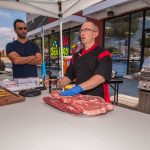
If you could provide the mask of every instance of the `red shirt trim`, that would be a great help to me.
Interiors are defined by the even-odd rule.
[[[88,53],[97,47],[97,45],[95,43],[92,47],[86,50],[83,48],[81,55],[82,56],[86,54],[87,53]]]
[[[104,98],[106,102],[110,103],[110,95],[108,85],[107,83],[103,83],[104,94]]]
[[[81,54],[78,55],[83,56],[87,53],[88,53],[97,47],[97,45],[95,43],[92,47],[87,50],[86,51],[83,47]],[[74,64],[74,56],[73,56],[70,61],[71,61],[72,64]]]
[[[106,56],[112,57],[111,56],[111,55],[109,51],[107,50],[105,51],[100,54],[99,53],[98,60],[99,60]]]

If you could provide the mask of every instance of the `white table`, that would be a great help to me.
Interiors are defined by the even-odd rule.
[[[60,111],[48,105],[43,102],[42,97],[48,95],[48,91],[43,91],[43,94],[40,96],[32,98],[26,98],[26,101],[24,102],[14,104],[0,107],[0,150],[150,150],[150,115],[115,106],[115,110],[108,113],[107,114],[94,117],[84,117],[68,114]]]

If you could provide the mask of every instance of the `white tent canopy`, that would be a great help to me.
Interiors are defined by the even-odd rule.
[[[136,11],[134,10],[142,9],[148,7],[150,7],[150,0],[105,0],[107,1],[103,1],[103,2],[96,5],[94,5],[83,10],[83,16],[86,16],[97,19],[98,20],[108,17],[108,13],[109,11],[113,11],[115,16],[118,15],[125,13],[127,13],[131,11]]]
[[[25,12],[28,13],[40,15],[47,16],[55,18],[60,18],[60,41],[61,65],[61,75],[63,76],[63,53],[62,34],[62,18],[69,16],[86,8],[90,6],[100,2],[104,0],[101,0],[63,0],[0,0],[0,8],[8,9]],[[43,31],[42,32],[43,34]],[[44,39],[43,40],[44,42]],[[44,47],[44,44],[43,45]]]
[[[69,16],[90,6],[102,1],[102,0],[66,0],[0,0],[0,8],[2,8],[16,10],[25,12],[35,14],[52,17],[57,18],[59,18],[59,14],[62,14],[63,16],[64,17]]]
[[[123,4],[128,2],[131,0],[108,0],[106,1],[102,2],[104,3],[100,3],[98,4],[85,9],[83,12],[83,15],[87,15],[98,11],[101,10],[102,11],[106,10],[111,7],[113,7],[119,5],[123,5]]]

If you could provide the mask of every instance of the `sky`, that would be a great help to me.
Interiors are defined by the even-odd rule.
[[[6,49],[5,48],[5,47],[8,42],[12,42],[14,37],[16,40],[16,35],[13,28],[13,24],[14,20],[19,19],[21,19],[25,21],[26,23],[26,13],[10,10],[2,9],[1,9],[0,10],[0,50]]]

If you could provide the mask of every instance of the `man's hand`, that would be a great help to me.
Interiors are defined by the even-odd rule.
[[[80,93],[83,92],[83,88],[82,87],[78,85],[79,86],[76,86],[68,90],[61,92],[60,91],[60,95],[65,96],[72,96]]]
[[[62,88],[70,83],[71,81],[68,77],[64,76],[63,78],[58,79],[57,83],[57,87],[60,88]]]

